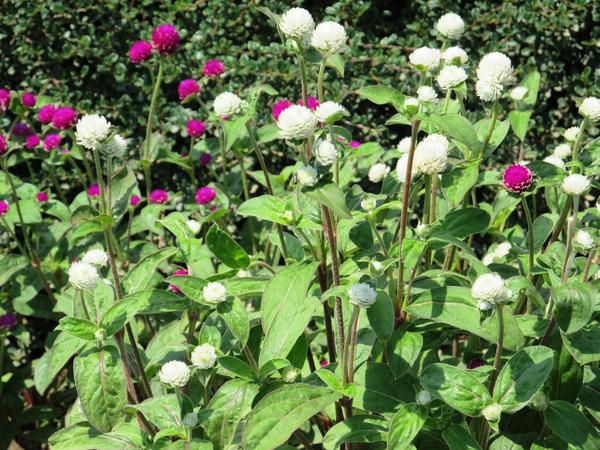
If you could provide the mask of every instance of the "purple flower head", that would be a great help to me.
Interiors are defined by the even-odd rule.
[[[271,113],[272,113],[272,117],[277,121],[280,115],[284,110],[293,105],[294,104],[290,101],[286,99],[282,99],[273,105]]]
[[[149,202],[152,204],[162,204],[167,203],[169,199],[169,195],[167,191],[160,189],[155,189],[150,193],[149,198]]]
[[[35,106],[37,101],[36,97],[33,93],[29,92],[26,92],[22,94],[21,99],[21,103],[26,107],[31,108]]]
[[[11,93],[8,89],[0,88],[0,111],[3,112],[7,110],[9,106],[11,98]]]
[[[189,136],[193,137],[197,137],[203,135],[206,129],[206,126],[204,122],[200,120],[196,119],[189,119],[186,124],[187,132]]]
[[[204,152],[200,155],[199,162],[201,166],[206,166],[212,160],[212,156],[211,154],[207,152]]]
[[[310,96],[308,96],[308,108],[312,110],[315,110],[320,104],[320,103],[317,98]],[[297,104],[302,106],[306,106],[304,104],[304,100],[300,99]]]
[[[36,194],[36,199],[41,203],[43,203],[48,202],[49,198],[47,193],[43,191],[41,191]]]
[[[212,59],[207,61],[206,61],[203,67],[203,75],[209,77],[215,77],[222,74],[225,70],[225,67],[222,61],[218,59]]]
[[[210,187],[206,186],[200,188],[196,191],[195,198],[197,204],[202,205],[206,205],[215,199],[216,195],[216,191]]]
[[[0,200],[0,216],[4,216],[9,210],[10,206],[8,202],[5,200]]]
[[[503,180],[505,188],[511,193],[520,194],[526,191],[531,185],[533,181],[533,173],[529,168],[523,165],[513,164],[506,169],[503,175]]]
[[[100,188],[98,183],[94,183],[87,187],[87,193],[88,197],[92,198],[97,197],[100,195]]]
[[[35,134],[30,134],[32,135],[27,136],[25,141],[25,145],[27,149],[32,149],[38,146],[40,142],[40,140],[39,136]]]
[[[60,145],[62,140],[61,136],[58,134],[48,134],[44,139],[44,150],[46,151],[50,151],[54,149]]]
[[[190,96],[196,94],[200,91],[200,87],[196,80],[192,79],[185,79],[179,83],[178,90],[179,97],[180,101],[184,101],[186,99]]]
[[[8,144],[6,138],[2,135],[0,133],[0,155],[4,154],[7,150]]]
[[[322,359],[321,361],[320,359],[320,366],[323,367],[328,365],[328,361],[326,359]]]
[[[74,109],[67,107],[59,107],[55,112],[52,117],[52,126],[55,128],[60,130],[67,129],[74,125],[77,119],[77,113]]]
[[[178,276],[187,275],[189,274],[188,270],[181,268],[183,269],[178,269],[173,272],[172,276]],[[175,293],[179,294],[181,293],[180,289],[176,286],[172,284],[169,284],[169,289]]]
[[[161,24],[154,29],[151,36],[153,45],[160,54],[171,54],[177,49],[180,39],[180,37],[175,27],[169,24]]]
[[[38,120],[43,124],[47,124],[51,122],[54,114],[56,112],[56,108],[53,104],[49,104],[41,107],[38,112]]]
[[[352,148],[357,148],[362,144],[359,141],[353,140],[351,142],[350,140],[349,147]]]
[[[475,369],[482,366],[486,365],[486,362],[482,359],[477,357],[472,359],[466,364],[467,369]]]
[[[16,316],[12,313],[5,313],[7,314],[0,315],[0,329],[9,329],[15,327],[17,324]]]
[[[140,40],[133,43],[129,51],[129,57],[132,64],[138,64],[150,58],[152,51],[152,45],[149,41]]]
[[[30,126],[25,123],[18,123],[13,127],[12,134],[15,136],[27,136],[32,135],[33,131]]]
[[[130,198],[130,205],[135,207],[141,200],[140,196],[133,194]]]

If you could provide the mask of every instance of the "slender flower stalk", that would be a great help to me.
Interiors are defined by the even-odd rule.
[[[161,58],[158,64],[158,70],[153,89],[150,106],[147,119],[146,130],[146,135],[144,143],[144,152],[142,156],[142,164],[144,169],[147,199],[152,189],[151,180],[151,174],[150,167],[151,163],[150,146],[152,131],[153,120],[156,108],[156,104],[163,75],[163,63]]]
[[[492,107],[489,126],[481,148],[481,153],[479,155],[482,161],[485,156],[485,152],[493,134],[497,120],[498,112],[498,102],[493,102]]]
[[[533,230],[534,232],[532,216],[528,205],[526,197],[521,195],[521,201],[526,218],[528,229],[528,252],[529,256],[528,263],[528,277],[531,282],[532,279],[533,268],[534,262],[534,254],[535,252]]]

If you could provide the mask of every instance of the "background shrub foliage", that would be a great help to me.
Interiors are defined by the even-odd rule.
[[[17,312],[20,324],[0,333],[6,344],[0,354],[0,448],[14,440],[27,449],[51,443],[56,449],[125,448],[264,449],[317,445],[329,450],[352,441],[371,448],[477,449],[488,445],[486,434],[491,431],[490,448],[600,448],[599,421],[597,282],[586,282],[598,267],[596,263],[584,274],[587,257],[577,256],[570,284],[559,283],[566,247],[558,242],[547,251],[544,247],[567,201],[556,189],[565,172],[538,162],[539,190],[530,197],[535,216],[535,269],[527,267],[527,226],[516,199],[497,193],[499,171],[482,172],[473,201],[481,208],[457,208],[472,185],[460,170],[443,177],[436,222],[424,239],[409,229],[405,280],[428,252],[427,269],[457,245],[460,258],[453,272],[436,267],[414,279],[411,321],[394,315],[392,298],[395,269],[383,273],[371,263],[376,258],[391,266],[399,251],[393,239],[400,205],[391,198],[398,186],[392,173],[382,185],[367,181],[367,171],[376,161],[398,158],[391,150],[411,129],[405,116],[386,126],[399,104],[367,86],[382,85],[414,96],[419,80],[407,57],[415,47],[435,43],[434,21],[449,10],[459,13],[468,25],[459,45],[469,53],[469,73],[484,53],[500,50],[511,57],[518,79],[539,93],[525,141],[510,132],[485,164],[499,170],[518,158],[522,145],[526,159],[540,160],[562,141],[562,129],[579,124],[575,99],[600,94],[600,4],[587,1],[524,1],[506,2],[384,1],[296,2],[320,20],[334,20],[345,25],[350,40],[342,74],[328,69],[325,81],[329,92],[350,111],[338,134],[366,143],[347,159],[357,172],[341,172],[343,192],[323,186],[301,198],[331,209],[340,222],[339,239],[343,287],[334,286],[328,263],[320,264],[300,238],[286,233],[289,268],[272,249],[281,241],[269,221],[292,227],[284,190],[296,161],[279,138],[268,112],[277,98],[299,99],[298,73],[293,53],[280,40],[261,6],[280,14],[291,6],[278,1],[107,1],[98,2],[14,0],[4,3],[0,31],[2,85],[12,89],[38,92],[40,101],[72,105],[81,113],[103,113],[130,141],[130,168],[115,175],[114,231],[119,252],[126,302],[113,304],[113,289],[103,284],[82,299],[92,314],[91,328],[66,281],[68,265],[90,247],[102,245],[106,217],[85,209],[86,199],[73,168],[56,157],[39,160],[10,159],[28,230],[56,293],[45,292],[31,267],[4,233],[5,253],[0,260],[0,312]],[[179,157],[190,147],[183,128],[190,115],[208,120],[215,95],[225,90],[240,93],[260,84],[271,85],[257,101],[258,139],[269,159],[276,197],[268,206],[243,203],[242,169],[236,163],[217,189],[218,211],[196,213],[188,161]],[[131,192],[144,193],[138,149],[143,144],[154,65],[133,66],[126,55],[133,40],[149,38],[152,27],[163,22],[176,24],[183,44],[168,61],[158,102],[153,172],[155,183],[175,194],[169,207],[134,210],[125,206]],[[332,306],[358,275],[370,276],[378,294],[376,303],[359,316],[354,379],[345,384],[327,352],[328,338],[319,300]],[[492,390],[488,382],[498,342],[498,314],[480,314],[470,293],[471,280],[488,270],[478,260],[501,241],[512,242],[511,265],[506,260],[492,266],[528,299],[526,311],[505,310],[502,369]],[[195,344],[209,343],[218,348],[218,366],[193,378],[183,393],[167,389],[158,382],[159,366],[172,359],[185,359]],[[200,78],[202,64],[211,57],[224,60],[225,77],[203,81],[201,93],[190,102],[180,104],[176,87],[183,78]],[[149,387],[137,378],[137,391],[145,400],[137,404],[127,397],[121,357],[136,358],[131,342],[136,342]],[[255,170],[251,175],[253,198],[265,193],[264,180],[252,157],[251,143],[242,130],[230,152]],[[216,308],[201,303],[206,279],[223,281],[231,298]],[[62,187],[71,210],[54,198],[43,210],[33,200],[38,190],[55,190],[51,174]],[[191,152],[219,154],[218,129],[213,123]],[[466,118],[474,124],[486,115],[470,84],[465,99]],[[599,224],[590,195],[580,201],[580,221],[593,229]],[[361,209],[362,190],[379,194],[381,209],[368,218]],[[598,174],[597,143],[586,146],[583,158],[591,176]],[[203,247],[184,225],[190,211],[202,224]],[[304,206],[307,232],[320,227],[318,208]],[[546,304],[556,302],[556,326],[551,336],[542,337],[550,324]],[[502,419],[483,420],[483,409],[500,404]],[[217,181],[209,169],[196,172],[198,186]],[[165,278],[187,263],[194,276]],[[1,175],[0,198],[10,198],[9,179]],[[0,118],[2,130],[9,130],[16,108]],[[195,336],[187,333],[188,319],[201,323]],[[589,124],[586,145],[598,134],[597,124]],[[123,344],[123,328],[128,322],[133,336]],[[343,313],[348,326],[353,311],[345,301]],[[97,345],[99,327],[106,333],[106,346]],[[14,207],[6,219],[11,227],[18,222]],[[416,203],[412,225],[424,209]],[[241,269],[252,272],[247,279],[235,275]],[[167,282],[177,286],[181,294],[166,290]],[[445,129],[434,120],[423,128]],[[318,286],[314,272],[328,275]],[[191,412],[197,424],[183,421]]]

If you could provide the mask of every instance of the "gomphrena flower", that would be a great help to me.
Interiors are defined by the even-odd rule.
[[[584,250],[589,250],[593,249],[596,245],[595,240],[589,232],[585,230],[578,230],[575,234],[573,238],[575,245],[576,245]]]
[[[212,157],[211,153],[207,152],[202,152],[199,158],[199,162],[201,166],[205,166],[212,161]]]
[[[463,19],[459,15],[455,13],[447,13],[440,17],[437,22],[435,26],[436,29],[443,37],[451,39],[458,39],[463,34],[465,26]]]
[[[567,141],[570,142],[575,142],[580,132],[580,128],[576,126],[574,126],[565,130],[564,136]]]
[[[109,258],[107,253],[102,249],[91,249],[84,254],[82,261],[96,267],[103,267],[107,266]]]
[[[88,197],[92,198],[97,197],[100,195],[100,188],[98,183],[94,183],[90,185],[89,185],[87,189],[87,193]]]
[[[506,302],[512,297],[512,292],[506,286],[504,281],[500,275],[496,273],[487,273],[478,277],[473,284],[471,290],[471,294],[475,299],[493,304],[501,304]]]
[[[5,313],[7,314],[0,315],[0,329],[9,329],[14,327],[17,325],[17,321],[16,316],[12,313]]]
[[[361,142],[356,140],[351,140],[348,145],[349,145],[350,148],[357,148],[361,146]]]
[[[581,195],[587,192],[591,185],[591,181],[585,176],[581,174],[571,174],[564,178],[561,185],[562,189],[566,194],[575,196],[576,195]]]
[[[424,103],[428,103],[435,102],[437,99],[437,95],[436,90],[429,86],[422,86],[418,88],[417,93],[417,97],[420,102]]]
[[[77,119],[77,113],[74,109],[67,107],[59,107],[54,113],[52,117],[52,126],[57,129],[62,130],[67,129],[74,125]]]
[[[488,252],[482,259],[483,264],[487,266],[498,260],[500,260],[509,254],[510,250],[511,250],[511,246],[510,242],[502,242],[496,246],[494,250]]]
[[[318,178],[318,174],[317,170],[310,166],[306,166],[299,168],[296,175],[298,183],[302,186],[311,187],[317,184]]]
[[[38,135],[34,134],[27,136],[25,140],[25,144],[26,148],[31,150],[32,149],[38,146],[40,142],[40,139]]]
[[[49,198],[47,193],[43,191],[41,191],[36,194],[36,198],[40,203],[44,203],[48,202]]]
[[[313,110],[313,111],[317,109],[320,104],[320,103],[317,98],[309,95],[310,96],[307,96],[308,109]],[[305,100],[301,99],[299,100],[298,100],[297,104],[301,106],[305,106],[304,101]]]
[[[408,153],[404,153],[397,162],[396,167],[396,171],[398,179],[401,184],[406,182],[408,166],[408,160],[409,156]],[[418,172],[416,168],[413,166],[411,178],[415,176]]]
[[[340,119],[347,114],[346,110],[341,104],[331,101],[327,101],[316,107],[315,114],[320,123],[332,123]]]
[[[294,104],[290,101],[286,99],[282,99],[273,105],[271,112],[273,118],[277,121],[282,112],[286,109],[293,105]]]
[[[179,44],[180,38],[179,34],[174,26],[170,24],[161,24],[154,29],[151,36],[153,47],[161,54],[171,54],[176,51]]]
[[[191,355],[190,360],[193,366],[200,369],[209,369],[213,367],[217,359],[217,355],[214,347],[207,343],[201,345],[194,348]]]
[[[185,79],[180,82],[178,88],[178,93],[180,101],[186,100],[187,98],[200,92],[200,87],[196,80],[192,79]]]
[[[526,166],[518,164],[513,164],[504,171],[503,178],[503,182],[506,189],[510,192],[516,194],[520,194],[528,190],[533,182],[533,172]]]
[[[476,84],[476,90],[477,94],[482,101],[495,101],[499,99],[505,86],[509,84],[513,81],[514,77],[513,69],[511,61],[505,54],[498,52],[492,52],[485,55],[481,60],[476,71],[478,80]]]
[[[197,204],[202,205],[206,205],[213,201],[216,197],[216,191],[212,188],[208,186],[205,186],[198,189],[195,194],[195,199]]]
[[[367,195],[361,200],[360,204],[361,208],[367,212],[370,212],[374,210],[377,206],[377,201],[374,195]]]
[[[193,234],[195,235],[199,233],[201,228],[201,224],[197,221],[193,219],[188,219],[190,220],[187,220],[186,224],[192,233]]]
[[[202,289],[203,297],[205,302],[212,304],[216,304],[221,303],[226,300],[227,296],[226,289],[224,285],[218,282],[210,282]]]
[[[144,40],[140,40],[133,43],[130,48],[129,52],[129,56],[131,63],[135,64],[139,64],[149,59],[152,53],[152,44],[149,42]]]
[[[92,265],[86,262],[81,261],[79,262],[74,262],[69,268],[68,273],[69,281],[76,289],[83,290],[92,290],[96,285],[100,278],[97,269]]]
[[[409,60],[412,65],[418,70],[425,71],[434,69],[438,67],[441,59],[441,54],[440,50],[428,47],[421,47],[414,50],[409,56]]]
[[[565,167],[565,163],[562,159],[557,156],[553,155],[549,155],[543,159],[543,161],[549,164],[551,164],[562,169],[566,168]]]
[[[314,155],[317,162],[323,166],[329,166],[335,163],[337,159],[337,150],[335,146],[331,141],[326,139],[323,139],[318,141],[315,145],[314,150]]]
[[[496,101],[501,97],[503,89],[503,85],[495,80],[491,78],[485,78],[476,81],[476,91],[477,95],[481,100],[485,102]]]
[[[184,276],[189,274],[189,270],[182,268],[175,270],[172,275],[173,276]],[[169,290],[180,295],[181,291],[177,286],[173,284],[169,284]]]
[[[524,86],[517,86],[510,91],[510,98],[516,101],[520,101],[524,99],[528,92],[528,88]]]
[[[390,171],[390,168],[386,164],[382,163],[377,163],[373,165],[369,168],[368,176],[369,180],[374,183],[380,183]]]
[[[46,151],[50,151],[56,148],[61,144],[62,140],[61,136],[58,134],[48,134],[44,139],[44,150]]]
[[[317,50],[324,55],[330,55],[343,52],[345,50],[347,37],[344,27],[338,23],[331,21],[326,21],[318,24],[311,36],[311,45]]]
[[[190,119],[186,122],[186,126],[187,134],[191,137],[196,137],[200,136],[204,134],[206,129],[206,126],[204,122],[198,119]]]
[[[37,101],[36,97],[33,93],[29,92],[26,92],[21,95],[21,101],[22,105],[28,108],[31,108],[35,106]]]
[[[116,158],[123,158],[126,152],[128,145],[128,141],[119,134],[114,134],[110,139],[99,146],[99,150],[104,154],[111,157]]]
[[[0,200],[0,217],[6,215],[10,208],[10,204],[5,200]]]
[[[77,143],[82,146],[90,150],[94,150],[103,142],[108,138],[111,130],[111,123],[103,116],[96,114],[89,115],[85,115],[78,120],[75,134]]]
[[[467,63],[469,58],[466,52],[461,48],[457,46],[453,46],[446,49],[442,54],[442,59],[446,65],[457,65],[461,66]]]
[[[579,108],[579,113],[584,117],[593,122],[600,121],[600,99],[595,97],[588,97],[584,99]]]
[[[156,189],[149,193],[149,203],[154,204],[162,204],[167,203],[169,199],[169,195],[167,191],[160,189]]]
[[[12,133],[12,135],[17,136],[27,136],[33,133],[33,131],[31,127],[25,123],[16,123],[13,128]]]
[[[441,90],[445,92],[450,89],[456,88],[461,84],[467,79],[467,74],[465,70],[461,67],[454,65],[448,65],[443,67],[436,79],[437,82]]]
[[[441,173],[445,171],[447,165],[448,145],[448,141],[445,136],[438,134],[430,134],[419,143],[416,148],[413,162],[414,166],[419,172],[429,175]]]
[[[141,201],[141,197],[135,194],[131,196],[129,202],[131,206],[135,206]]]
[[[309,39],[314,29],[314,21],[310,13],[305,9],[296,7],[288,10],[280,17],[279,27],[281,31],[287,38],[305,41]]]
[[[400,140],[397,146],[398,151],[402,154],[408,153],[410,149],[411,141],[411,137],[409,136]]]
[[[190,370],[185,362],[176,360],[172,360],[164,364],[159,371],[159,378],[161,383],[173,388],[182,388],[188,383],[190,376]]]
[[[43,124],[47,124],[51,122],[54,114],[56,112],[56,108],[53,104],[49,104],[41,107],[38,112],[38,118],[39,122]]]
[[[365,283],[360,283],[352,285],[349,289],[347,293],[349,298],[350,303],[351,303],[362,308],[367,308],[371,306],[375,301],[377,296],[376,292],[369,284]]]
[[[245,106],[244,102],[240,97],[233,93],[229,92],[225,92],[218,95],[214,100],[213,105],[213,109],[216,114],[221,118],[226,119],[234,115],[242,112]]]
[[[572,151],[570,145],[566,143],[563,143],[556,146],[553,152],[553,155],[561,159],[565,159],[569,157],[570,156]]]
[[[8,145],[7,139],[2,135],[0,133],[0,155],[4,154],[7,151]]]
[[[308,108],[298,105],[292,105],[283,111],[279,116],[277,123],[280,137],[287,140],[301,140],[310,138],[313,134],[317,126],[317,118]]]
[[[225,68],[224,63],[218,59],[210,59],[212,60],[207,60],[203,66],[203,75],[210,78],[218,76],[225,72]]]
[[[0,88],[0,110],[1,112],[5,112],[8,108],[10,104],[11,97],[11,93],[8,89]]]

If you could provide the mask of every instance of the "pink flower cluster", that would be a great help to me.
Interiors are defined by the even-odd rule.
[[[40,140],[39,136],[35,134],[30,134],[32,135],[27,136],[25,140],[25,144],[26,148],[30,150],[38,146],[40,142]]]
[[[169,195],[167,191],[160,189],[154,189],[149,195],[149,203],[154,204],[162,204],[167,203],[169,199]]]
[[[180,268],[182,269],[178,269],[173,272],[172,276],[184,276],[189,274],[188,270],[186,269]],[[173,284],[169,284],[169,289],[173,292],[177,294],[180,294],[181,292],[179,288]]]
[[[100,195],[100,188],[98,183],[94,183],[87,187],[87,193],[88,197],[92,198],[97,197]]]
[[[186,124],[187,133],[191,137],[196,137],[200,136],[204,133],[206,129],[206,125],[203,121],[196,119],[189,119]]]
[[[199,161],[200,165],[205,166],[212,160],[212,156],[211,154],[207,152],[203,152],[200,156]]]
[[[172,24],[160,24],[152,31],[151,38],[151,42],[140,40],[133,43],[130,48],[129,53],[129,57],[132,64],[139,64],[150,58],[153,50],[155,50],[162,55],[166,55],[174,53],[179,46],[180,38],[178,31]]]
[[[7,150],[8,146],[8,143],[6,139],[3,135],[0,134],[0,155],[4,154]]]
[[[152,51],[152,44],[144,40],[140,40],[133,43],[129,51],[130,61],[134,64],[139,64],[144,61],[148,59],[151,55]]]
[[[10,207],[9,203],[5,200],[0,200],[0,217],[3,216],[9,211]]]
[[[36,97],[33,93],[29,92],[26,92],[22,94],[21,99],[21,103],[26,107],[31,108],[35,106],[37,101]]]
[[[11,96],[11,94],[9,90],[2,88],[0,88],[0,111],[3,112],[7,110],[10,104]]]
[[[215,77],[224,73],[225,69],[223,62],[217,59],[212,59],[206,61],[203,67],[203,75],[210,78]]]
[[[67,129],[74,125],[77,119],[77,113],[74,109],[67,107],[61,107],[56,110],[52,116],[52,126],[57,129],[62,130]]]
[[[135,207],[141,200],[140,196],[133,194],[130,198],[130,202],[129,202],[131,206]]]
[[[36,198],[40,203],[44,203],[48,202],[49,198],[48,194],[46,192],[42,191],[41,191],[36,194]]]
[[[196,80],[192,79],[185,79],[179,83],[178,89],[178,93],[180,101],[184,101],[185,100],[192,95],[196,94],[200,92],[200,87]]]
[[[200,188],[196,191],[195,198],[197,204],[202,205],[206,205],[212,202],[216,197],[216,191],[212,188],[208,186],[205,186]]]
[[[533,173],[528,167],[518,164],[513,164],[506,169],[503,175],[503,180],[505,188],[510,192],[516,194],[520,194],[528,190],[533,181]]]
[[[286,109],[294,104],[294,103],[287,99],[283,99],[274,104],[271,111],[273,118],[277,121],[281,113]],[[320,104],[317,98],[308,95],[308,109],[315,110]],[[304,106],[304,102],[302,98],[296,103],[299,105]]]
[[[56,148],[61,144],[62,140],[61,136],[58,134],[48,134],[44,139],[44,146],[43,146],[45,151],[50,151]]]

